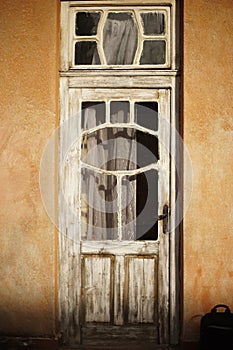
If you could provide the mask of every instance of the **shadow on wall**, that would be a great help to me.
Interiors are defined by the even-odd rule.
[[[36,307],[32,308],[29,301],[29,305],[21,306],[9,304],[7,308],[0,308],[0,337],[54,337],[55,333],[54,317],[52,312],[41,305],[39,305]],[[28,298],[30,301],[30,294]]]

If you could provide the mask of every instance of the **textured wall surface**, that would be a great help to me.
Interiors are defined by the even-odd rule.
[[[0,63],[1,96],[0,105],[0,161],[1,165],[0,182],[0,231],[1,239],[0,262],[0,332],[9,334],[50,335],[54,333],[56,305],[56,231],[48,218],[42,205],[39,188],[39,173],[40,161],[44,146],[57,122],[58,94],[58,0],[2,0],[0,16],[0,44],[1,48]],[[232,0],[184,0],[184,140],[189,150],[193,168],[193,191],[189,208],[184,220],[183,269],[183,317],[184,321],[183,340],[198,340],[200,316],[209,310],[216,303],[227,303],[233,308],[233,241],[231,229],[233,223],[232,202],[232,137],[233,127],[232,104],[233,89],[232,82],[232,60],[233,4]],[[188,183],[188,169],[185,169],[186,183]]]
[[[42,205],[39,188],[39,175],[40,159],[46,142],[57,122],[58,98],[57,94],[58,84],[58,2],[54,0],[14,0],[2,0],[0,12],[0,44],[1,48],[0,63],[1,96],[0,103],[0,161],[1,165],[0,180],[0,232],[1,238],[0,261],[0,333],[40,335],[50,334],[54,333],[56,286],[56,233],[54,227],[50,222]]]
[[[232,232],[233,220],[232,199],[233,187],[232,182],[233,162],[232,158],[233,124],[233,106],[232,102],[233,90],[232,78],[233,56],[233,2],[229,0],[184,0],[184,125],[184,140],[189,149],[193,168],[193,192],[189,208],[184,221],[184,311],[184,339],[189,340],[198,340],[200,316],[210,310],[213,305],[219,303],[226,303],[233,308],[233,236]],[[188,183],[188,173],[186,168],[186,183]]]

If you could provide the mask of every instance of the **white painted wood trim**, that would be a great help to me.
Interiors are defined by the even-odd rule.
[[[171,77],[166,77],[148,78],[148,76],[136,76],[138,77],[132,76],[127,77],[119,76],[115,76],[111,79],[104,79],[101,75],[98,77],[87,76],[71,77],[69,79],[69,87],[74,88],[78,87],[83,88],[97,88],[101,86],[107,88],[128,88],[126,87],[139,88],[141,87],[146,88],[151,88],[155,89],[160,88],[170,88],[172,84],[172,80]]]
[[[99,6],[110,5],[121,6],[125,5],[125,0],[95,0],[91,1],[85,0],[72,0],[74,1],[66,0],[61,0],[61,3],[67,3],[71,6],[84,6],[88,5]],[[150,6],[157,5],[167,5],[172,4],[170,5],[175,5],[176,0],[127,0],[127,5],[146,5]]]
[[[107,241],[96,242],[90,241],[85,241],[81,242],[81,247],[82,253],[87,254],[95,252],[95,254],[112,254],[123,255],[128,254],[153,255],[157,255],[159,250],[159,244],[155,242],[145,241],[123,241],[125,242],[112,241]]]
[[[115,69],[113,68],[109,69],[105,69],[100,71],[96,69],[90,69],[87,74],[87,70],[79,69],[71,70],[67,72],[60,72],[60,76],[71,77],[77,77],[82,76],[80,77],[90,76],[94,78],[99,76],[104,77],[121,76],[132,76],[137,77],[141,76],[158,77],[167,77],[176,76],[180,75],[180,73],[177,69],[171,70],[166,70],[140,69],[132,71],[127,69],[123,69],[119,70],[118,68]]]
[[[60,70],[63,71],[68,71],[69,69],[69,42],[68,38],[69,28],[69,3],[67,2],[62,2],[61,5],[60,27],[60,48],[61,46],[60,55]]]
[[[182,208],[182,200],[183,196],[182,185],[183,181],[182,176],[182,149],[180,149],[180,143],[177,139],[181,129],[180,108],[180,78],[173,79],[173,84],[171,92],[171,149],[173,150],[174,158],[171,162],[171,175],[170,179],[171,193],[171,208],[176,208],[176,215],[170,217],[170,226],[172,229],[169,234],[170,236],[170,257],[169,255],[170,274],[169,278],[170,282],[170,344],[178,344],[180,332],[180,294],[181,290],[180,279],[180,243],[181,229],[179,224],[177,227],[176,218],[181,218]],[[176,172],[178,171],[181,176],[177,181]],[[180,196],[177,202],[177,192],[180,191]]]
[[[158,264],[158,304],[159,338],[161,344],[169,344],[169,268],[169,241],[167,233],[163,231],[163,221],[159,221],[159,240],[160,244]],[[160,101],[160,108],[159,113],[162,125],[159,136],[161,152],[161,169],[159,175],[159,197],[160,195],[159,204],[159,215],[163,214],[163,206],[166,205],[170,206],[170,184],[169,180],[170,168],[169,156],[170,144],[170,130],[166,127],[170,125],[170,89],[159,89]]]

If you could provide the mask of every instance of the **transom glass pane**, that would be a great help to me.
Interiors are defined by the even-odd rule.
[[[141,13],[141,17],[143,22],[143,30],[145,35],[160,35],[165,33],[165,17],[163,13],[153,12],[149,12],[147,13]]]
[[[128,13],[122,12],[116,13],[112,12],[109,13],[104,27],[103,34],[103,47],[106,59],[107,64],[112,65],[129,65],[133,63],[134,58],[137,47],[137,43],[138,37],[137,28],[134,21],[132,13]]]
[[[140,59],[140,63],[141,65],[160,64],[164,64],[166,61],[166,42],[163,40],[145,40],[143,44],[143,49],[142,54]]]
[[[89,36],[96,35],[97,33],[97,28],[100,17],[100,13],[98,12],[78,12],[76,15],[76,24],[75,31],[77,36]]]
[[[99,55],[97,49],[97,45],[96,41],[77,41],[75,45],[75,65],[91,65],[93,64],[98,65],[100,64],[100,60]]]

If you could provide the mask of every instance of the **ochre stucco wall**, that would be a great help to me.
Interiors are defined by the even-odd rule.
[[[193,169],[193,187],[192,196],[189,208],[184,220],[183,271],[183,312],[184,320],[183,339],[188,340],[197,340],[199,336],[199,330],[200,316],[209,311],[211,307],[218,303],[226,303],[233,309],[233,235],[232,231],[233,223],[232,198],[233,188],[232,184],[233,164],[232,158],[233,124],[233,106],[232,102],[233,92],[232,76],[233,58],[233,2],[229,0],[184,0],[184,51],[183,72],[184,76],[183,85],[184,89],[183,96],[184,140],[189,150]],[[188,168],[185,172],[186,179],[184,184],[188,184]]]
[[[0,261],[0,334],[24,335],[54,335],[55,322],[56,278],[56,231],[47,216],[42,204],[39,188],[39,171],[41,155],[46,142],[57,123],[58,107],[58,16],[59,12],[57,0],[1,0],[0,9],[0,44],[1,48],[0,63],[1,96],[0,103],[0,161],[1,165],[0,180],[0,232],[1,238]]]
[[[59,49],[58,40],[59,0],[2,0],[0,16],[0,44],[1,48],[0,63],[1,97],[0,104],[1,112],[0,161],[1,165],[0,182],[1,189],[0,204],[0,229],[1,239],[0,262],[0,333],[38,335],[53,335],[55,330],[57,289],[56,230],[47,216],[42,204],[39,188],[39,173],[40,161],[46,141],[56,126],[58,115],[58,59]],[[231,0],[184,0],[183,114],[184,124],[184,141],[189,150],[193,169],[193,188],[191,201],[184,220],[183,245],[183,340],[198,340],[200,316],[209,310],[216,303],[227,303],[233,308],[233,238],[231,230],[233,223],[232,204],[232,132],[233,128],[232,101],[233,90],[232,83],[232,60],[233,4]],[[189,169],[185,168],[185,185],[188,184]]]

